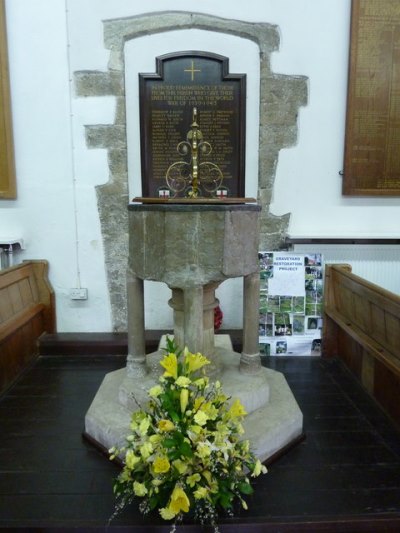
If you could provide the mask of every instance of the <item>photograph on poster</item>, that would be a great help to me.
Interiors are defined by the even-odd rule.
[[[321,346],[323,286],[323,258],[321,254],[300,254],[292,252],[259,252],[260,274],[259,333],[260,354],[264,356],[269,355],[319,355]]]

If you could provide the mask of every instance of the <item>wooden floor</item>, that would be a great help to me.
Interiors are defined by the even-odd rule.
[[[306,439],[270,466],[269,473],[256,480],[254,494],[249,500],[249,511],[239,511],[235,518],[224,520],[220,528],[221,532],[234,532],[387,531],[400,532],[400,434],[338,361],[304,357],[268,358],[267,365],[284,373],[303,412]],[[66,531],[99,531],[168,532],[170,527],[157,518],[143,519],[136,508],[129,509],[107,528],[107,521],[113,511],[112,480],[118,469],[81,437],[85,413],[105,373],[123,366],[125,358],[114,356],[42,356],[0,400],[0,528],[16,531],[52,531],[58,527]],[[201,531],[191,523],[178,527],[178,532]]]

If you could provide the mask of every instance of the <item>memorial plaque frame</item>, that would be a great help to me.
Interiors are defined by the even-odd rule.
[[[0,0],[0,199],[15,199],[17,195],[16,188],[16,178],[12,121],[10,87],[9,82],[8,52],[7,43],[6,20],[5,4],[4,0]]]
[[[352,0],[351,17],[351,35],[344,160],[343,183],[342,189],[343,195],[358,196],[400,196],[400,48],[398,44],[400,33],[400,5],[397,0]]]
[[[201,51],[180,51],[156,57],[156,73],[139,73],[142,191],[142,197],[158,198],[162,197],[185,196],[185,191],[176,192],[169,190],[165,176],[170,165],[182,159],[176,148],[181,141],[185,141],[193,121],[193,108],[197,110],[198,124],[203,136],[203,140],[211,144],[213,151],[206,157],[220,168],[224,176],[222,184],[216,192],[204,194],[213,197],[243,197],[245,192],[245,136],[246,114],[246,74],[229,74],[229,58],[217,54]]]

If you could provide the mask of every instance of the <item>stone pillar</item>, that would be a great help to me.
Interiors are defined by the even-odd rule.
[[[180,348],[184,348],[184,312],[183,297],[183,293],[182,289],[175,288],[171,288],[172,292],[172,298],[168,302],[169,306],[173,309],[174,337],[176,345]]]
[[[200,333],[200,328],[196,318],[193,324],[189,325],[185,323],[184,300],[184,292],[182,289],[172,288],[172,297],[168,302],[174,313],[174,338],[177,345],[181,348],[187,345],[190,350],[188,342],[193,346],[201,346],[203,348],[190,351],[199,351],[211,360],[211,364],[208,368],[208,373],[220,369],[221,364],[217,358],[215,353],[214,332],[214,309],[220,303],[215,297],[215,290],[219,285],[219,283],[213,283],[202,287],[202,295],[198,294],[199,302],[201,296],[202,306],[202,338],[198,339],[193,338]],[[185,327],[196,328],[187,333]],[[194,292],[191,296],[187,295],[188,301],[194,297]]]
[[[259,351],[258,333],[259,313],[259,287],[260,283],[258,271],[244,277],[243,296],[243,349],[240,362],[240,371],[244,373],[253,373],[258,372],[261,368],[261,363]]]
[[[184,344],[192,352],[203,352],[203,286],[191,286],[183,289],[184,319]]]
[[[128,377],[138,379],[144,376],[147,372],[146,366],[145,343],[144,305],[144,284],[143,280],[134,275],[132,271],[128,269],[127,276],[127,296],[128,318],[128,344],[127,373]]]

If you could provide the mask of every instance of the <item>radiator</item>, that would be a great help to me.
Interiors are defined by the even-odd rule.
[[[320,244],[316,245],[302,244],[294,244],[292,250],[303,253],[321,253],[323,256],[324,263],[347,263],[351,265],[353,273],[385,289],[400,295],[400,245],[390,244],[382,245],[346,244],[342,245],[334,244]]]

